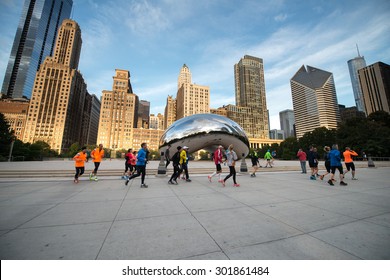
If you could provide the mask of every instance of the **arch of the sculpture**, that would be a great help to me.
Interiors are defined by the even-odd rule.
[[[231,144],[233,144],[238,157],[241,158],[246,156],[249,151],[249,141],[243,129],[235,122],[228,118],[214,114],[196,114],[178,120],[169,127],[161,137],[159,148],[161,152],[165,152],[168,144],[171,144],[171,153],[175,152],[178,146],[188,146],[190,153],[203,149],[213,152],[220,144],[226,149]]]

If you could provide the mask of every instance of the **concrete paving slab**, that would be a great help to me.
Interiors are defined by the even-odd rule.
[[[208,211],[220,209],[231,209],[241,207],[245,205],[223,194],[219,193],[211,193],[213,194],[191,195],[181,196],[180,199],[191,212],[204,211]]]
[[[122,201],[106,201],[102,202],[71,203],[62,203],[26,223],[22,227],[24,228],[33,227],[52,226],[67,225],[87,223],[92,223],[113,221],[118,211]]]
[[[386,214],[374,216],[366,219],[364,220],[380,225],[385,226],[390,228],[390,213],[386,213]]]
[[[0,230],[8,230],[16,228],[21,226],[35,218],[44,213],[55,206],[54,204],[43,204],[39,205],[0,205]]]
[[[85,190],[78,193],[74,195],[70,198],[66,200],[67,203],[71,203],[76,202],[80,203],[83,202],[91,202],[118,201],[122,201],[126,195],[127,194],[127,190],[123,189],[121,190],[97,190],[91,191]]]
[[[384,213],[388,213],[389,211],[388,209],[383,207],[371,204],[361,203],[354,201],[337,197],[333,197],[330,199],[325,200],[321,198],[307,200],[303,200],[299,201],[300,203],[323,209],[332,212],[348,216],[357,219],[361,219],[383,214]]]
[[[182,258],[182,260],[229,260],[229,259],[226,255],[226,254],[220,251],[219,252],[215,252],[204,254],[192,256],[193,257]]]
[[[315,232],[309,234],[323,241],[362,259],[372,259],[376,260],[383,259],[390,259],[390,232],[389,227],[387,227],[371,223],[367,221],[361,220]]]
[[[358,202],[362,203],[375,205],[381,207],[388,209],[390,212],[390,198],[386,196],[377,195],[368,193],[354,192],[352,192],[348,194],[340,194],[339,197],[340,198],[344,199]]]
[[[289,260],[293,259],[306,260],[349,260],[358,259],[357,257],[315,238],[312,237],[305,234],[306,235],[301,235],[265,243],[251,246],[247,246],[231,249],[225,251],[229,258],[235,260],[255,260],[259,259],[274,260]]]
[[[288,199],[271,194],[263,191],[256,190],[254,191],[248,191],[232,192],[225,194],[232,198],[246,205],[253,206],[272,203],[285,202],[289,201],[289,199]]]
[[[172,259],[185,258],[193,256],[202,255],[220,250],[212,238],[207,233],[201,225],[190,214],[183,214],[179,215],[175,215],[123,221],[115,221],[110,231],[99,255],[97,259]]]
[[[122,220],[131,219],[152,217],[161,216],[183,214],[187,214],[189,213],[187,209],[180,200],[175,197],[161,197],[159,198],[140,198],[136,200],[126,200],[124,201],[116,218],[116,220]]]
[[[11,260],[15,259],[22,260],[57,260],[61,259],[68,260],[92,260],[96,258],[103,243],[112,222],[108,223],[98,223],[74,225],[49,227],[40,227],[14,230],[4,235],[0,236],[0,259],[5,260]]]
[[[24,194],[19,195],[2,202],[2,205],[29,205],[52,204],[56,204],[67,201],[78,193],[60,191],[54,192],[52,191],[48,192],[41,189],[41,190]]]
[[[243,208],[226,209],[213,211],[197,212],[193,214],[196,218],[219,245],[223,249],[245,246],[266,242],[301,234],[302,232],[256,211],[248,207],[241,207]]]
[[[307,232],[315,231],[321,229],[332,227],[342,224],[348,223],[355,220],[354,218],[343,215],[307,205],[297,202],[291,201],[289,202],[276,203],[268,205],[262,205],[253,207],[254,209],[288,225],[306,233]]]

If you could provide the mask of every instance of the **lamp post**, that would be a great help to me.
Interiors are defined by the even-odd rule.
[[[247,165],[245,159],[245,155],[246,154],[242,153],[242,159],[240,167],[240,172],[243,173],[247,173],[248,171]]]
[[[8,162],[12,162],[11,161],[13,149],[14,144],[15,140],[12,140],[9,153]]]

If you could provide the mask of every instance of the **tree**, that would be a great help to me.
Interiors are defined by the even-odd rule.
[[[14,131],[10,129],[10,126],[7,121],[3,113],[0,113],[0,156],[4,157],[4,158],[8,157],[11,143],[15,140]]]
[[[81,148],[78,142],[74,143],[69,147],[68,153],[68,157],[72,157],[72,158],[79,152]]]
[[[299,144],[296,138],[294,137],[287,137],[280,145],[280,149],[279,147],[280,153],[280,158],[289,160],[296,159],[296,155],[299,148]]]

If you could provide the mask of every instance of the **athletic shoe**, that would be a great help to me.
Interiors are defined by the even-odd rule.
[[[357,178],[353,177],[352,180],[359,180]]]
[[[127,179],[125,183],[126,187],[127,186],[130,180]]]
[[[89,179],[92,180],[93,174],[94,173],[90,173],[89,175]]]
[[[340,185],[345,186],[349,185],[343,181],[342,182],[341,180]]]
[[[191,182],[193,180],[189,179],[186,179],[186,182]]]
[[[79,182],[78,179],[74,179],[74,183],[78,184],[77,183]]]
[[[144,188],[148,188],[148,185],[144,184],[140,184],[142,185],[139,187]]]
[[[169,179],[168,184],[172,184],[174,183],[170,180]]]
[[[221,182],[223,186],[224,188],[225,186],[225,181],[223,179]]]
[[[240,184],[235,184],[232,186],[236,187],[240,187]]]
[[[324,176],[325,175],[321,175],[319,176],[322,181],[324,177]]]
[[[332,180],[328,180],[328,184],[332,186],[334,186],[334,184]]]
[[[175,180],[172,182],[176,185],[178,185],[178,184],[177,180]]]
[[[211,178],[213,177],[209,176],[208,177],[209,182],[212,182]]]
[[[96,181],[98,181],[98,178],[96,177],[93,179]]]
[[[313,174],[311,177],[310,175],[310,180],[316,180],[316,178]]]

